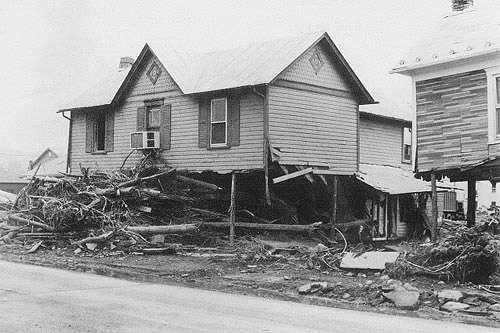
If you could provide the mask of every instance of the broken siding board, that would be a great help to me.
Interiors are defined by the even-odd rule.
[[[311,168],[307,168],[305,169],[290,173],[287,174],[273,179],[273,183],[276,184],[292,179],[302,176],[304,176],[308,174],[313,172],[313,169]]]
[[[355,173],[357,166],[357,132],[356,128],[357,120],[357,104],[354,100],[323,94],[282,87],[270,86],[269,101],[269,133],[272,146],[281,150],[280,163],[287,164],[308,165],[326,165],[339,171]]]
[[[386,122],[374,119],[360,118],[360,163],[388,165],[401,167],[407,169],[411,169],[411,164],[407,163],[402,163],[402,155],[403,125],[395,122]]]

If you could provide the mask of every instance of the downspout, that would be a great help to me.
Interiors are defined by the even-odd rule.
[[[70,160],[71,146],[71,142],[72,124],[72,118],[65,115],[65,113],[63,110],[62,115],[65,119],[69,120],[68,141],[67,154],[66,169],[66,173],[69,173],[70,167]]]
[[[266,89],[265,94],[258,92],[254,85],[253,89],[253,93],[262,98],[264,103],[263,104],[263,134],[264,138],[263,143],[263,164],[265,183],[265,192],[266,202],[269,207],[271,205],[271,201],[269,183],[269,103],[268,99],[269,93],[269,87],[266,83],[265,88]]]

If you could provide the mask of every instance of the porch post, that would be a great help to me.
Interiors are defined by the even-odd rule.
[[[230,245],[234,244],[235,229],[236,209],[236,173],[234,170],[232,174],[231,189],[231,193],[230,214],[229,224],[230,228],[229,235]]]
[[[338,182],[338,176],[334,175],[333,178],[333,183],[332,204],[331,216],[330,220],[331,226],[330,238],[333,240],[335,236],[335,229],[337,222],[337,202]]]
[[[437,190],[436,177],[435,173],[432,173],[431,176],[431,210],[432,214],[431,221],[431,236],[432,240],[436,240],[439,236],[438,231],[438,223],[437,221],[438,217],[437,196]]]
[[[473,179],[469,179],[468,182],[467,203],[467,227],[474,227],[476,218],[476,181]]]

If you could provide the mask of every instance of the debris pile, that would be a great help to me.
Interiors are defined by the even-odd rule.
[[[479,226],[474,228],[461,227],[457,232],[450,233],[436,242],[420,244],[416,243],[410,244],[410,249],[403,258],[390,265],[388,269],[390,276],[396,278],[402,278],[414,275],[422,275],[452,281],[479,283],[488,283],[491,276],[495,273],[498,263],[495,236],[485,231],[483,226]]]
[[[176,234],[196,231],[204,221],[224,221],[225,215],[220,212],[197,208],[207,195],[221,190],[218,186],[185,176],[172,169],[161,171],[151,166],[140,171],[90,172],[84,169],[83,176],[78,177],[67,175],[61,178],[45,177],[33,177],[32,181],[21,191],[16,200],[8,205],[4,202],[0,220],[4,220],[0,226],[4,231],[0,233],[0,240],[7,242],[16,237],[47,238],[70,238],[73,245],[82,246],[88,244],[118,243],[130,246],[140,244],[144,247],[149,246],[148,236],[160,234]]]

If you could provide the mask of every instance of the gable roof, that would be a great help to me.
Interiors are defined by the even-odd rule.
[[[411,70],[473,57],[500,52],[500,7],[480,7],[476,6],[471,9],[449,15],[440,20],[419,43],[402,58],[399,63],[392,71],[394,73],[404,73]],[[499,6],[496,4],[488,4],[495,6]]]
[[[338,61],[362,104],[375,103],[373,99],[335,45],[327,33],[303,35],[298,37],[275,40],[252,44],[228,50],[205,53],[192,53],[176,51],[165,45],[158,45],[152,48],[146,43],[138,58],[128,72],[115,72],[95,86],[70,106],[62,109],[61,111],[78,108],[111,104],[117,101],[134,75],[146,53],[150,52],[158,58],[184,94],[192,94],[265,84],[269,84],[301,56],[320,42],[325,41]]]

